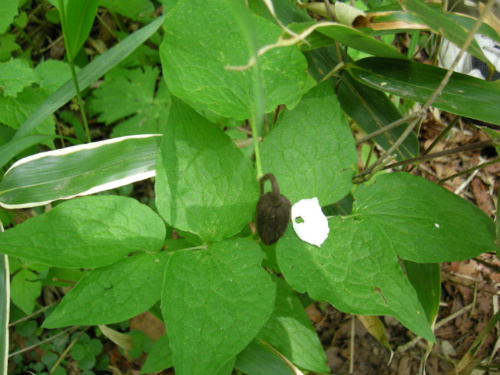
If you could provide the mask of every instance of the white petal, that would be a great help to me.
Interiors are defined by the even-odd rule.
[[[319,204],[318,198],[314,198],[301,200],[293,205],[291,212],[293,227],[296,233],[300,239],[313,245],[320,247],[324,241],[328,238],[329,230],[327,218],[323,213]],[[299,222],[297,222],[297,218],[300,218]]]

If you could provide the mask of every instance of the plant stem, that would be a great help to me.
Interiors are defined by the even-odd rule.
[[[257,174],[257,179],[260,179],[263,174],[262,170],[260,154],[259,147],[259,143],[258,145],[259,140],[256,123],[256,119],[252,118],[249,122],[251,127],[252,133],[253,143],[255,158],[255,163]]]
[[[80,109],[82,120],[83,122],[87,140],[87,144],[91,142],[90,134],[86,114],[84,108],[80,90],[79,87],[74,64],[74,58],[67,35],[67,27],[66,23],[65,14],[64,4],[63,0],[58,0],[58,3],[60,12],[61,24],[63,33],[66,52],[70,68],[72,79],[76,94],[78,105]]]

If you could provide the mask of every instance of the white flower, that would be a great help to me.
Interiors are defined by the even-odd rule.
[[[314,198],[301,200],[293,205],[291,211],[292,221],[294,230],[300,239],[313,245],[320,247],[324,241],[328,238],[329,230],[327,218],[322,211],[317,197]]]

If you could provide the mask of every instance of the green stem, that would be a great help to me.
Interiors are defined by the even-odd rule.
[[[250,121],[249,120],[252,132],[253,143],[255,158],[255,163],[257,174],[257,179],[261,178],[263,174],[262,170],[260,154],[259,145],[258,143],[259,141],[257,129],[256,120],[254,116]]]
[[[72,79],[76,94],[78,105],[80,109],[82,120],[83,122],[87,140],[87,144],[91,142],[90,133],[87,120],[86,114],[84,110],[83,102],[80,91],[76,74],[74,63],[74,57],[72,53],[66,31],[67,29],[65,14],[64,4],[63,0],[58,0],[59,10],[61,21],[62,31],[63,31],[65,47],[70,68]]]

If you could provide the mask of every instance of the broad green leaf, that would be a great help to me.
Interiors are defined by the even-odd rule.
[[[28,87],[40,80],[33,70],[29,66],[27,62],[23,60],[18,59],[0,64],[0,86],[3,95],[14,97],[26,87]]]
[[[146,361],[141,369],[141,374],[147,374],[157,372],[164,370],[173,366],[172,353],[168,336],[169,335],[165,334],[156,341],[148,355]]]
[[[156,253],[142,253],[122,259],[115,263],[105,267],[95,269],[87,273],[63,299],[56,309],[42,324],[48,328],[53,328],[74,325],[96,325],[116,323],[129,319],[147,310],[160,299],[160,293],[164,272],[169,255],[166,251]],[[93,306],[89,310],[88,306]]]
[[[154,176],[160,135],[144,135],[119,138],[88,144],[68,147],[63,149],[41,153],[19,160],[8,170],[0,184],[0,206],[7,208],[18,208],[39,206],[60,199],[68,199],[76,196],[87,195],[125,185]]]
[[[255,111],[254,88],[252,69],[237,71],[226,69],[230,66],[245,66],[248,62],[250,57],[247,47],[246,33],[256,32],[259,46],[276,43],[282,31],[267,20],[255,16],[250,19],[255,25],[252,31],[244,30],[237,17],[221,16],[228,12],[227,0],[213,0],[208,3],[203,0],[180,0],[172,11],[168,14],[164,24],[165,37],[160,49],[164,76],[169,88],[176,96],[205,105],[217,114],[242,120],[250,118]],[[262,82],[265,93],[265,112],[273,111],[278,104],[285,104],[289,108],[295,106],[303,93],[303,87],[306,80],[306,61],[296,46],[270,50],[259,58]]]
[[[0,0],[0,9],[3,9],[0,13],[0,34],[6,33],[9,27],[18,13],[19,0]]]
[[[335,40],[336,41],[357,50],[367,53],[371,55],[392,58],[404,58],[406,57],[393,47],[371,36],[352,27],[338,23],[328,22],[324,22],[321,27],[316,26],[316,31],[330,38],[332,44]],[[315,22],[304,23],[291,25],[289,26],[295,31],[301,32],[308,28],[318,24]]]
[[[10,287],[11,301],[23,311],[27,315],[31,314],[35,306],[36,299],[40,296],[42,289],[41,283],[38,281],[34,281],[37,279],[37,275],[33,272],[27,269],[22,269],[13,276]]]
[[[98,89],[93,91],[93,97],[89,102],[88,109],[100,114],[99,121],[104,122],[108,125],[120,119],[131,116],[125,121],[113,128],[112,135],[122,135],[161,133],[166,123],[170,102],[169,93],[164,80],[160,82],[158,91],[155,96],[155,91],[159,70],[145,65],[144,69],[114,69],[106,75],[104,84]]]
[[[360,315],[390,315],[395,317],[409,329],[428,340],[435,341],[424,311],[414,290],[400,268],[397,256],[390,249],[390,237],[380,235],[380,230],[376,224],[368,220],[358,221],[351,219],[342,220],[338,215],[329,220],[330,234],[320,248],[301,241],[290,226],[277,245],[277,258],[282,272],[290,286],[300,292],[307,292],[314,300],[325,300],[343,312]]]
[[[356,122],[366,133],[370,133],[403,117],[386,95],[378,91],[357,82],[348,75],[344,75],[340,81],[338,92],[338,99],[347,115],[353,118]],[[338,63],[335,47],[330,46],[305,53],[309,66],[308,71],[317,81],[321,81]],[[299,23],[311,21],[305,9],[300,9],[287,0],[275,0],[273,1],[278,18],[287,25],[294,22]],[[419,144],[416,136],[413,132],[405,140],[397,151],[398,160],[403,160],[417,155],[419,151]],[[384,149],[388,149],[402,133],[407,125],[405,124],[376,137],[375,141]],[[271,18],[267,9],[261,0],[250,0],[249,5],[252,10],[263,17]],[[329,80],[336,86],[336,81]]]
[[[354,195],[356,200],[353,206],[352,217],[363,222],[371,222],[378,228],[377,235],[387,237],[390,241],[390,247],[386,247],[386,251],[391,251],[406,260],[423,263],[435,263],[457,261],[471,258],[487,251],[495,251],[495,229],[493,221],[476,206],[423,178],[404,173],[390,173],[378,176],[374,185],[358,187]]]
[[[159,212],[170,225],[181,230],[195,233],[205,241],[218,241],[238,233],[246,223],[252,220],[258,195],[257,185],[252,165],[221,129],[196,113],[193,109],[175,98],[172,102],[168,121],[169,125],[165,131],[160,150],[157,167],[156,189],[157,197],[156,201]]]
[[[256,339],[251,342],[237,357],[235,365],[239,370],[248,375],[262,375],[266,374],[279,375],[296,375],[297,373],[275,352],[267,345],[259,340]]]
[[[407,10],[413,12],[418,15],[433,32],[443,36],[461,48],[467,38],[469,31],[461,26],[451,18],[446,15],[439,8],[432,8],[420,0],[402,0],[402,6]],[[479,59],[488,62],[488,59],[485,57],[476,40],[473,39],[467,51]]]
[[[107,8],[111,11],[121,14],[136,21],[148,22],[153,14],[155,9],[153,5],[150,0],[100,0],[99,4],[103,7]]]
[[[77,75],[78,82],[80,90],[84,90],[91,84],[122,61],[140,45],[153,34],[154,34],[163,22],[164,16],[161,16],[143,28],[132,34],[86,66]],[[76,95],[73,82],[69,80],[39,106],[30,115],[22,124],[15,136],[18,137],[28,134],[45,119]]]
[[[69,55],[74,58],[88,37],[97,12],[97,9],[99,4],[99,0],[88,0],[84,1],[78,0],[68,0],[65,6],[65,19],[66,28],[64,37],[67,38],[67,42],[70,48]]]
[[[326,356],[316,333],[301,303],[292,289],[288,286],[284,280],[277,277],[273,279],[277,285],[277,294],[273,312],[268,322],[260,332],[257,338],[269,344],[283,355],[295,365],[300,368],[315,372],[329,372],[329,368],[326,365]]]
[[[355,62],[347,64],[346,68],[355,79],[373,88],[405,98],[425,103],[437,88],[446,73],[445,69],[416,62],[404,60],[380,58],[366,58]],[[498,103],[500,103],[500,85],[473,77],[458,73],[453,73],[449,82],[432,105],[438,108],[449,112],[494,124],[500,124],[500,118],[498,114]]]
[[[440,265],[436,263],[417,263],[409,261],[404,261],[405,273],[416,292],[423,307],[430,324],[433,324],[436,318],[438,313],[441,294],[441,274]]]
[[[162,220],[148,207],[131,198],[116,196],[92,196],[71,200],[60,204],[48,212],[30,219],[0,234],[0,252],[12,256],[26,259],[53,266],[71,268],[93,268],[105,266],[115,262],[133,252],[152,251],[159,251],[163,244],[166,229]]]
[[[254,242],[240,238],[236,238],[213,244],[208,249],[196,252],[181,251],[173,253],[166,268],[162,294],[162,311],[170,341],[176,375],[199,375],[214,374],[231,360],[252,341],[267,321],[272,312],[275,295],[275,286],[261,265],[264,254]]]
[[[358,82],[352,78],[349,74],[344,74],[340,82],[338,93],[338,99],[343,109],[348,116],[352,117],[361,128],[368,134],[373,132],[393,122],[401,119],[402,115],[387,96],[381,92]],[[311,51],[305,53],[310,65],[309,69],[312,75],[319,81],[324,78],[325,74],[333,69],[338,62],[335,58],[335,48],[331,47],[327,47]],[[411,133],[399,147],[397,153],[398,160],[403,160],[407,158],[416,156],[419,151],[419,146],[417,138],[415,134]],[[399,137],[408,125],[404,124],[383,134],[375,137],[375,141],[383,148],[387,150]],[[334,86],[337,81],[330,80]]]
[[[0,255],[0,328],[0,373],[5,374],[7,373],[8,358],[9,350],[9,331],[8,327],[9,323],[10,299],[10,287],[9,282],[10,278],[8,257],[5,255]],[[0,222],[0,233],[4,230]]]
[[[322,205],[330,204],[339,200],[347,194],[351,188],[353,171],[350,166],[358,160],[352,135],[342,110],[331,85],[325,82],[310,90],[295,109],[283,113],[279,121],[271,131],[264,139],[261,148],[262,161],[264,173],[274,173],[279,183],[281,192],[293,203],[305,198],[317,197]]]

